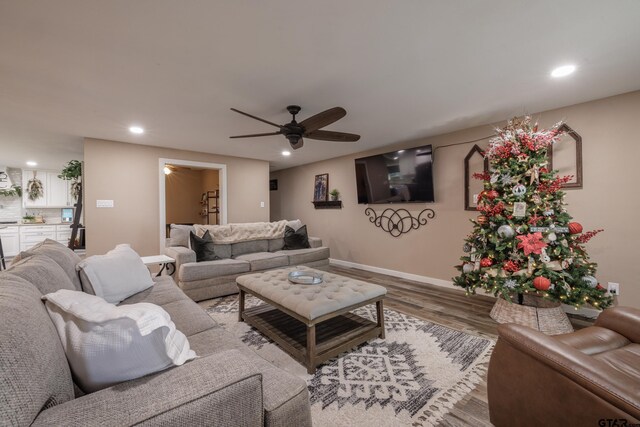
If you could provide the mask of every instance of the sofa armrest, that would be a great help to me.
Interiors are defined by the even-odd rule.
[[[238,425],[263,425],[262,375],[243,354],[235,349],[191,361],[184,365],[159,373],[113,386],[52,407],[41,412],[34,422],[33,426],[51,426],[55,425],[76,426],[94,425],[109,426],[152,425],[176,425],[183,424],[221,426]]]
[[[612,330],[624,336],[631,341],[635,343],[640,343],[640,310],[632,307],[615,307],[613,308],[605,309],[598,317],[594,325]]]
[[[630,382],[629,377],[609,365],[570,346],[558,340],[527,327],[515,324],[503,324],[498,327],[499,340],[494,353],[504,351],[503,347],[507,346],[525,354],[543,365],[582,387],[589,392],[623,411],[636,417],[640,417],[640,408],[638,397],[640,390],[640,385],[636,382]],[[525,364],[520,369],[529,369]],[[489,378],[493,375],[490,371]]]
[[[322,239],[317,237],[309,237],[308,240],[311,248],[317,248],[322,247]]]
[[[179,246],[165,247],[165,254],[171,258],[175,259],[175,273],[173,274],[178,274],[181,265],[188,263],[196,262],[196,255],[194,250],[185,247]]]

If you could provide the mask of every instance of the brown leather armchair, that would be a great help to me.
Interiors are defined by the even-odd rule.
[[[498,326],[499,338],[491,357],[488,374],[488,397],[491,422],[496,426],[576,426],[613,427],[640,423],[640,310],[627,307],[617,307],[603,311],[593,326],[569,334],[549,336],[521,325],[505,324]]]

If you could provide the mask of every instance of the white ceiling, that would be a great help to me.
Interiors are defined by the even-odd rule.
[[[543,0],[534,2],[522,0],[430,0],[216,1],[194,0],[0,0],[0,164],[19,166],[29,157],[52,167],[81,154],[83,136],[270,160],[275,170],[506,118],[516,114],[539,111],[640,89],[640,0]],[[327,129],[362,134],[362,139],[355,145],[306,140],[304,147],[285,160],[279,153],[289,146],[283,136],[274,136],[250,140],[229,140],[229,135],[272,131],[276,129],[228,110],[232,106],[281,124],[290,121],[285,108],[289,103],[303,106],[299,120],[334,106],[344,106],[349,115]],[[579,70],[569,78],[555,81],[548,76],[553,66],[574,62]],[[126,128],[136,122],[148,130],[142,137],[129,134]]]

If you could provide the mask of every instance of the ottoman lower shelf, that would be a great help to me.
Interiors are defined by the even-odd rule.
[[[327,360],[353,347],[363,343],[375,337],[384,336],[384,327],[374,322],[351,313],[344,313],[321,322],[315,325],[313,338],[308,337],[309,328],[303,323],[273,306],[266,304],[245,310],[242,314],[243,320],[274,341],[285,351],[295,359],[307,367],[309,373],[315,372],[315,367]],[[313,346],[309,349],[309,342],[315,342]]]

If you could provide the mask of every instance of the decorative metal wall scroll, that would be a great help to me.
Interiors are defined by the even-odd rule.
[[[401,208],[399,209],[385,208],[379,216],[371,207],[365,208],[365,215],[369,216],[369,221],[394,237],[398,237],[403,234],[405,234],[412,230],[417,229],[427,224],[428,220],[435,218],[435,211],[429,208],[422,210],[415,218],[407,209]]]

